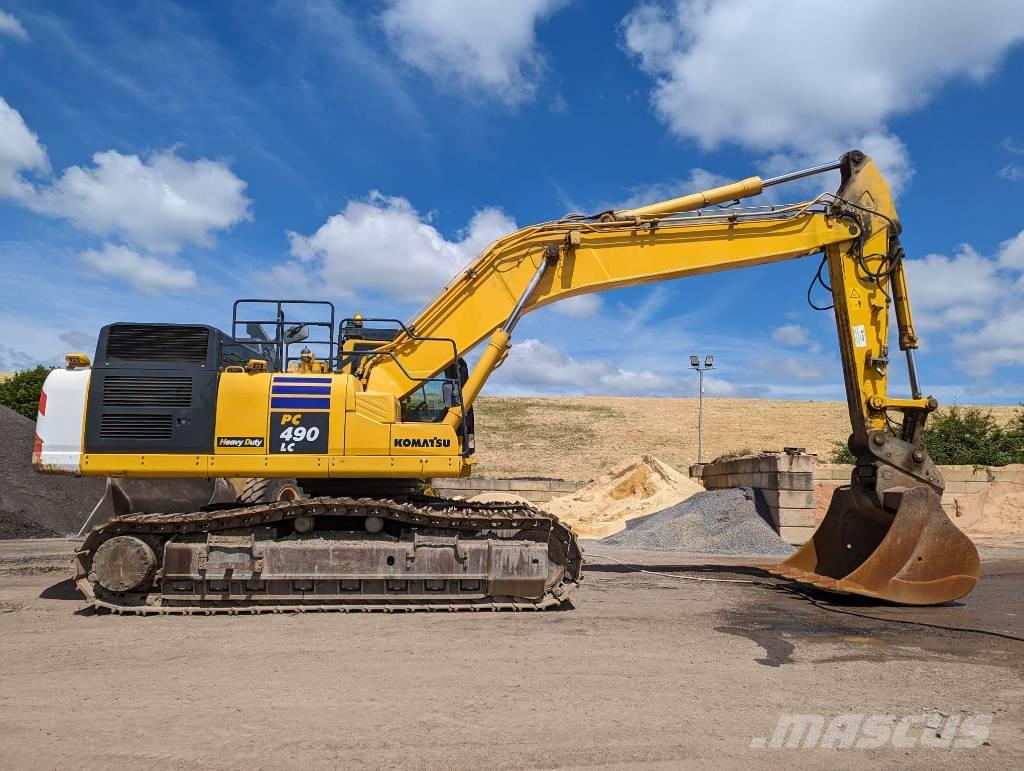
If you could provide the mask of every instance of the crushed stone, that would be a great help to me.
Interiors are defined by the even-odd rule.
[[[34,422],[4,406],[0,406],[0,539],[51,537],[76,533],[104,492],[105,480],[101,478],[77,478],[69,476],[42,474],[35,471],[31,464],[35,430]]]
[[[697,493],[682,502],[658,512],[628,522],[623,531],[601,540],[600,543],[638,550],[675,550],[699,553],[772,555],[788,556],[796,550],[784,541],[757,511],[754,492],[751,488],[731,488]]]

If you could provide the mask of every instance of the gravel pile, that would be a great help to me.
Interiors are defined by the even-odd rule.
[[[34,439],[34,422],[0,405],[0,539],[47,537],[76,533],[104,492],[105,480],[101,478],[78,478],[67,476],[38,474],[32,467],[31,461]]]
[[[756,510],[753,490],[747,487],[700,492],[678,504],[653,514],[629,521],[624,531],[601,540],[600,543],[638,550],[676,550],[700,553],[790,555],[796,550],[784,542]]]

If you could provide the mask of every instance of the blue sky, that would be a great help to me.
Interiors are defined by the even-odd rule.
[[[227,327],[233,298],[256,294],[332,299],[342,312],[406,316],[491,239],[512,228],[582,210],[656,200],[753,174],[767,175],[830,160],[854,145],[872,153],[896,186],[911,274],[911,295],[924,345],[919,364],[926,389],[947,403],[1018,403],[1024,396],[1024,8],[1014,1],[859,3],[857,15],[817,2],[584,2],[580,0],[384,0],[380,2],[48,3],[0,1],[0,370],[58,360],[67,349],[92,349],[98,327],[115,320],[202,321]],[[818,261],[808,260],[621,291],[547,308],[523,319],[512,355],[488,386],[487,393],[685,395],[696,392],[687,354],[714,352],[718,368],[707,384],[708,394],[839,400],[843,395],[833,318],[808,308],[804,293]],[[835,186],[836,179],[821,178],[782,195],[792,201]]]

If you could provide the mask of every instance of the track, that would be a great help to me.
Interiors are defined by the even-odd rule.
[[[90,531],[75,557],[76,585],[94,607],[124,614],[223,614],[292,612],[542,610],[563,604],[581,580],[582,557],[573,532],[553,516],[526,504],[484,504],[424,497],[398,502],[389,499],[324,497],[207,512],[176,514],[130,514],[114,518]],[[140,558],[139,582],[122,591],[111,590],[111,579],[98,576],[95,560],[100,547],[116,538],[100,556],[99,573],[110,552],[123,557],[112,574],[108,559],[105,576],[131,574]],[[381,533],[366,532],[362,522],[385,522]],[[128,552],[119,543],[132,543]]]

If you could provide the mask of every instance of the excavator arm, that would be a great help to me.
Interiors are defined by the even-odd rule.
[[[510,352],[512,331],[523,314],[562,299],[599,291],[783,261],[823,252],[828,270],[851,422],[849,445],[858,460],[849,487],[840,490],[814,538],[775,572],[827,589],[915,604],[941,603],[968,593],[978,578],[979,564],[974,546],[948,519],[939,504],[944,482],[920,441],[926,418],[938,403],[921,395],[913,353],[919,344],[913,327],[899,236],[901,228],[888,186],[870,159],[854,150],[834,164],[771,180],[755,178],[639,209],[571,217],[522,229],[498,240],[437,294],[413,319],[406,332],[366,361],[361,373],[367,391],[392,393],[399,398],[451,364],[453,346],[466,351],[489,340],[444,421],[457,427],[489,377]],[[707,208],[758,194],[766,187],[837,167],[843,180],[838,191],[792,206]],[[906,353],[911,395],[908,399],[888,396],[890,306],[898,324],[899,348]]]

